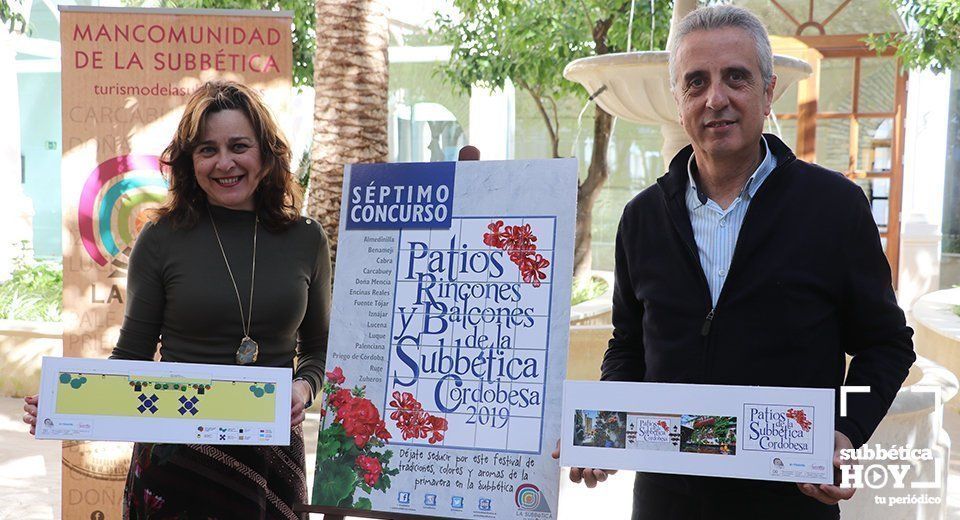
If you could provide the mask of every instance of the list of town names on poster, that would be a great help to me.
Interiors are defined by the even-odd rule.
[[[390,343],[391,307],[393,303],[393,284],[397,251],[397,240],[391,233],[363,237],[363,245],[366,256],[365,265],[349,290],[351,312],[355,312],[362,317],[359,322],[363,324],[364,332],[363,337],[354,341],[354,349],[332,352],[333,359],[370,361],[368,372],[359,378],[359,383],[383,383],[386,353]]]

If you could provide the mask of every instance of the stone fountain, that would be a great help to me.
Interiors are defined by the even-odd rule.
[[[668,51],[640,51],[593,56],[576,60],[566,66],[563,74],[566,79],[580,83],[592,95],[599,106],[612,115],[635,123],[660,125],[664,141],[661,152],[665,163],[690,142],[680,125],[675,103],[670,88],[668,68]],[[793,84],[809,76],[812,72],[810,65],[800,59],[779,55],[774,55],[774,69],[777,79],[774,95],[774,102]],[[697,7],[697,0],[676,0],[671,22],[670,38],[672,38],[679,21]]]

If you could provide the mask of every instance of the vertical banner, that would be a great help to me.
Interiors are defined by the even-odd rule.
[[[312,499],[313,505],[449,518],[557,518],[559,465],[550,456],[559,438],[562,389],[568,344],[577,183],[577,161],[563,160],[355,165],[345,171],[324,405]]]
[[[62,183],[64,294],[64,357],[106,357],[116,343],[124,310],[127,259],[138,231],[146,221],[146,210],[160,205],[167,187],[160,171],[159,156],[172,137],[188,96],[204,81],[230,78],[259,90],[285,128],[292,79],[291,12],[102,8],[61,6],[63,158],[61,172]],[[123,485],[129,463],[130,443],[63,442],[62,515],[64,519],[119,519]]]

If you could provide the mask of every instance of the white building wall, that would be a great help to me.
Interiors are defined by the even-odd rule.
[[[21,243],[32,243],[32,224],[33,208],[29,199],[24,196],[21,182],[22,172],[20,133],[19,122],[20,118],[18,86],[15,59],[16,54],[13,43],[14,36],[4,31],[0,33],[0,99],[4,100],[0,105],[0,121],[6,121],[4,136],[0,141],[0,222],[5,223],[0,228],[0,280],[7,280],[14,267],[14,263],[22,250]]]
[[[938,75],[928,71],[912,71],[909,78],[905,134],[903,189],[903,200],[901,212],[901,251],[899,272],[898,297],[902,307],[909,310],[915,300],[925,293],[939,289],[941,238],[947,145],[947,130],[950,90],[950,72]]]
[[[493,90],[477,86],[473,87],[470,100],[469,119],[469,143],[479,148],[482,160],[499,160],[512,159],[514,155],[515,123],[515,89],[509,79],[503,89]]]

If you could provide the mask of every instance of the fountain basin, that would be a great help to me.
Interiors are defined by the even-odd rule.
[[[915,332],[914,342],[917,353],[938,363],[955,374],[960,374],[960,315],[954,312],[954,307],[960,306],[960,288],[953,288],[929,293],[921,297],[913,304],[912,315]],[[952,405],[954,411],[960,411],[960,402]]]
[[[635,123],[660,125],[664,140],[661,155],[666,164],[681,149],[689,143],[689,139],[680,125],[676,105],[669,87],[668,51],[642,51],[587,57],[572,61],[565,67],[563,75],[566,79],[580,83],[595,100],[599,106],[612,115]],[[812,67],[802,60],[782,55],[774,55],[774,72],[777,78],[773,99],[774,103],[792,85],[812,74]]]
[[[583,58],[570,62],[565,68],[563,74],[566,79],[580,83],[592,95],[605,85],[605,90],[596,97],[596,102],[611,115],[641,124],[678,124],[678,114],[670,88],[667,51],[643,51],[641,52],[617,53]],[[811,66],[802,60],[777,54],[774,58],[774,72],[777,78],[774,94],[774,102],[793,84],[813,74]]]

